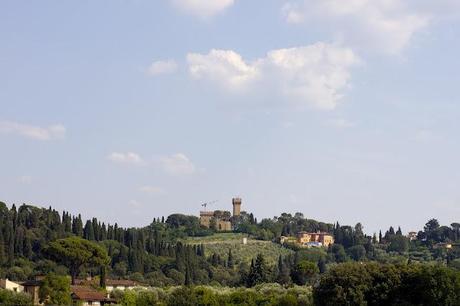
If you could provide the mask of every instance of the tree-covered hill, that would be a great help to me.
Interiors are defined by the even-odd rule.
[[[371,236],[365,234],[360,223],[354,226],[326,223],[306,218],[300,213],[292,214],[284,213],[278,217],[258,221],[251,213],[237,220],[234,232],[221,234],[200,226],[198,217],[178,214],[153,219],[151,224],[137,228],[124,228],[114,224],[105,223],[95,218],[84,221],[80,215],[72,215],[67,212],[60,213],[51,208],[42,208],[29,205],[10,206],[0,202],[0,276],[15,280],[26,280],[38,275],[53,273],[60,275],[73,275],[77,277],[95,276],[103,273],[112,278],[128,278],[158,286],[189,284],[219,284],[229,286],[252,286],[259,283],[275,281],[282,284],[305,284],[314,280],[319,273],[324,273],[337,264],[352,261],[366,262],[371,261],[388,264],[410,264],[416,262],[442,265],[460,270],[460,224],[454,223],[449,226],[442,226],[435,219],[429,220],[424,228],[411,240],[403,234],[401,229],[389,228],[386,232]],[[276,244],[280,236],[293,236],[299,231],[326,231],[335,237],[335,244],[328,248],[306,249],[293,245]],[[92,262],[76,258],[79,263],[78,270],[67,261],[53,255],[53,246],[66,254],[67,250],[59,248],[66,245],[85,245],[90,250],[97,250],[101,260]],[[242,244],[242,236],[249,237],[247,246]],[[108,262],[107,266],[103,269],[97,265]],[[107,262],[103,253],[107,253]]]

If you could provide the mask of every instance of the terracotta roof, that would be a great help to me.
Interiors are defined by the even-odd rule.
[[[71,286],[71,291],[72,299],[86,301],[105,301],[109,300],[106,297],[104,293],[95,290],[89,287],[77,286]]]
[[[300,235],[302,234],[317,235],[327,235],[331,236],[333,235],[327,232],[313,232],[301,231],[296,234]]]

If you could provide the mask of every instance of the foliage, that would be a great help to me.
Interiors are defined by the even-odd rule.
[[[440,266],[418,265],[410,265],[396,266],[391,264],[363,263],[347,263],[338,265],[322,276],[319,283],[314,290],[315,305],[460,305],[460,273],[448,268]]]
[[[7,306],[27,306],[32,305],[32,302],[30,296],[26,294],[22,293],[18,293],[10,291],[11,290],[0,289],[0,305]]]
[[[304,285],[308,283],[312,283],[315,277],[319,272],[319,268],[318,268],[317,264],[309,261],[304,260],[299,262],[293,267],[292,274],[292,280],[298,285]]]
[[[104,266],[108,264],[110,260],[105,249],[93,242],[77,237],[68,237],[70,238],[59,239],[49,243],[45,251],[48,255],[69,268],[72,279],[72,284],[75,284],[75,279],[79,272],[82,266],[86,265],[91,266]]]
[[[273,306],[277,305],[296,306],[304,306],[313,305],[312,292],[309,287],[301,286],[294,286],[289,288],[285,288],[277,284],[266,283],[250,288],[236,288],[222,287],[200,286],[186,286],[174,287],[167,289],[154,288],[145,290],[129,290],[115,294],[117,300],[123,305],[129,306],[160,305],[183,306],[205,305],[209,306],[244,305],[250,306],[255,305],[266,305]]]
[[[40,300],[44,302],[47,305],[70,305],[71,301],[70,292],[70,279],[65,276],[60,276],[53,274],[49,274],[44,278],[42,286],[40,286],[39,293]]]
[[[243,262],[248,265],[257,253],[263,253],[267,263],[273,266],[277,261],[279,256],[286,256],[295,253],[288,249],[284,248],[278,244],[270,241],[262,241],[249,238],[248,237],[246,246],[242,244],[243,237],[247,237],[246,235],[237,233],[221,233],[210,236],[204,237],[190,237],[181,241],[187,244],[198,245],[204,245],[205,253],[206,256],[211,256],[212,254],[216,254],[222,258],[227,258],[229,250],[232,250],[232,259],[234,264],[236,265]]]

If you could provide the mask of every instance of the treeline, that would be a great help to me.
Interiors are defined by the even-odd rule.
[[[202,286],[195,286],[172,288],[166,290],[155,288],[148,290],[144,290],[121,292],[115,292],[115,296],[120,304],[128,306],[135,305],[173,305],[177,306],[194,305],[207,305],[211,306],[226,305],[282,305],[286,306],[311,305],[323,306],[352,305],[386,305],[390,306],[405,305],[432,305],[455,306],[460,305],[460,272],[438,265],[414,264],[399,265],[389,264],[381,264],[373,262],[365,263],[357,263],[352,262],[336,265],[318,279],[313,286],[295,286],[287,287],[276,284],[259,284],[252,288],[221,288]]]
[[[335,266],[321,277],[318,283],[314,287],[313,293],[315,304],[319,306],[334,305],[433,305],[460,306],[460,272],[440,265],[414,264],[395,265],[391,264],[381,264],[373,262],[364,263],[355,263],[351,262]]]
[[[284,245],[294,251],[292,255],[280,257],[276,266],[265,263],[263,253],[251,262],[237,261],[230,250],[227,254],[208,254],[203,245],[191,246],[178,242],[183,238],[190,236],[202,236],[214,234],[213,230],[200,227],[198,217],[175,214],[165,217],[154,218],[151,224],[142,228],[124,228],[114,224],[106,224],[95,218],[84,221],[80,215],[73,216],[67,212],[60,213],[51,208],[39,208],[29,205],[13,206],[9,209],[5,204],[0,202],[0,276],[15,280],[29,279],[35,275],[53,273],[64,275],[71,273],[67,268],[44,251],[52,241],[68,237],[80,237],[104,247],[110,260],[106,273],[110,278],[128,278],[157,286],[192,284],[218,284],[228,286],[252,286],[266,282],[276,282],[287,285],[312,283],[333,265],[350,261],[376,261],[382,263],[407,264],[414,262],[439,263],[460,270],[460,248],[454,244],[450,249],[438,244],[458,242],[460,225],[454,222],[450,227],[442,226],[434,219],[430,220],[417,235],[417,239],[412,241],[402,233],[401,229],[389,228],[386,232],[371,236],[364,234],[361,223],[351,226],[325,223],[306,218],[301,213],[287,214],[259,221],[251,214],[244,214],[236,220],[235,231],[245,233],[257,239],[276,241],[280,236],[293,236],[299,231],[323,231],[331,233],[335,239],[335,244],[326,249],[305,249],[295,245]],[[100,267],[82,267],[80,277],[100,274]]]
[[[142,228],[124,228],[114,225],[102,223],[95,218],[83,222],[81,215],[73,216],[66,212],[61,215],[51,207],[47,209],[22,204],[18,209],[14,204],[9,210],[6,204],[0,202],[0,277],[7,277],[13,280],[24,280],[39,274],[46,274],[52,272],[60,274],[69,274],[67,267],[58,264],[44,251],[51,241],[68,237],[79,237],[103,245],[107,251],[110,258],[109,276],[123,278],[129,276],[139,280],[144,280],[144,275],[149,275],[151,279],[156,279],[159,285],[184,283],[187,276],[191,276],[190,282],[200,279],[200,274],[194,271],[207,265],[208,259],[204,257],[204,250],[200,247],[185,246],[177,242],[178,239],[191,235],[201,235],[208,234],[209,230],[200,228],[198,217],[175,214],[166,218],[155,218],[149,226]],[[82,270],[82,276],[99,274],[99,268],[87,268]]]

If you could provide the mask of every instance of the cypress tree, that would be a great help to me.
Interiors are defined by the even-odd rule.
[[[101,266],[100,271],[100,287],[105,289],[106,287],[106,268],[105,266]]]
[[[83,235],[84,239],[91,240],[91,241],[95,240],[95,236],[93,227],[93,223],[89,220],[87,220],[83,231]]]
[[[232,269],[234,268],[234,261],[231,249],[229,249],[228,257],[227,266]]]
[[[1,224],[2,225],[0,222],[0,266],[4,264],[5,262],[5,241],[3,237],[3,232]]]

